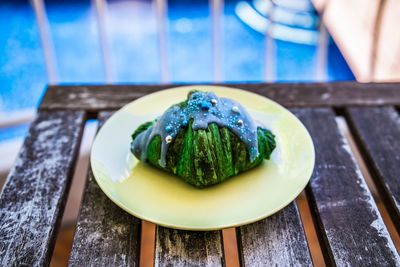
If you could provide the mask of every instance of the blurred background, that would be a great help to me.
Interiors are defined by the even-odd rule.
[[[1,0],[0,8],[0,186],[4,181],[26,134],[47,84],[105,84],[120,83],[143,84],[172,83],[251,82],[321,82],[347,80],[365,81],[400,81],[400,35],[397,28],[400,23],[400,0],[248,0],[91,0],[50,1],[36,0]],[[90,141],[85,142],[85,138],[93,138],[96,122],[90,122],[86,127],[80,162],[87,162]],[[85,170],[75,175],[84,177],[71,190],[79,195],[84,182]],[[74,220],[78,211],[68,213],[68,205],[65,221]]]

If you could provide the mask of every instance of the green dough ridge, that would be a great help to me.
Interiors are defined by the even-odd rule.
[[[192,125],[193,121],[191,119],[188,125],[180,130],[178,134],[169,145],[167,151],[165,167],[160,166],[159,161],[161,154],[161,137],[158,135],[154,136],[147,146],[147,153],[145,161],[153,166],[178,176],[186,182],[198,188],[202,188],[220,183],[231,177],[260,165],[264,159],[269,159],[276,146],[275,137],[271,131],[258,127],[257,132],[259,154],[254,161],[250,161],[248,150],[246,146],[236,135],[226,128],[220,127],[215,123],[209,124],[207,129],[192,130]],[[132,140],[153,125],[156,121],[151,121],[140,125],[132,135]]]

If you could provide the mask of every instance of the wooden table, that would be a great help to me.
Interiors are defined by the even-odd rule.
[[[400,266],[400,258],[369,190],[346,140],[339,130],[335,116],[344,116],[376,186],[398,234],[400,230],[400,120],[398,110],[400,103],[400,84],[363,84],[346,82],[342,83],[293,84],[236,84],[231,86],[245,89],[268,97],[291,109],[307,127],[314,141],[316,150],[316,164],[311,181],[305,190],[325,261],[328,265],[349,266]],[[105,86],[49,86],[15,164],[3,189],[0,200],[0,262],[2,266],[37,266],[48,265],[71,182],[85,122],[90,118],[97,118],[102,124],[113,111],[146,94],[173,86],[169,85],[144,86],[122,85]],[[141,227],[140,220],[128,214],[111,202],[102,192],[89,171],[69,263],[72,266],[134,266],[138,264]],[[296,202],[292,203],[273,216],[255,223],[237,228],[237,237],[241,264],[245,266],[299,265],[306,266],[312,265],[309,249]],[[155,264],[161,266],[187,265],[218,266],[226,264],[220,231],[202,232],[189,232],[157,227],[155,239]]]

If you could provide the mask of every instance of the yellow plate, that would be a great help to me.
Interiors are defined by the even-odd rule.
[[[100,130],[94,142],[91,153],[91,165],[96,181],[107,196],[116,204],[136,217],[167,227],[190,230],[214,230],[247,224],[264,218],[280,210],[296,198],[309,181],[314,165],[315,154],[311,137],[304,126],[295,116],[282,106],[268,99],[246,91],[224,87],[199,85],[197,86],[186,86],[154,93],[141,98],[127,105],[113,115]],[[142,163],[131,155],[130,150],[131,134],[139,125],[160,115],[171,105],[185,100],[188,92],[195,89],[214,92],[219,96],[228,97],[238,101],[246,107],[255,120],[260,121],[276,135],[277,145],[270,161],[265,161],[259,167],[229,179],[221,184],[204,189],[197,189],[175,177]]]

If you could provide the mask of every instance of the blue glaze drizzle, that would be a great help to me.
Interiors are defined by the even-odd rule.
[[[192,130],[207,129],[210,123],[215,123],[221,127],[226,127],[237,136],[246,144],[250,157],[250,161],[253,162],[259,154],[258,147],[257,126],[243,106],[239,103],[231,99],[217,97],[213,92],[204,92],[196,91],[191,94],[186,106],[175,105],[166,110],[162,116],[157,120],[155,124],[137,136],[130,146],[133,153],[144,161],[147,156],[147,148],[153,137],[159,135],[162,140],[159,165],[165,168],[166,162],[166,155],[169,144],[177,135],[181,127],[187,127],[189,120],[193,119]]]

